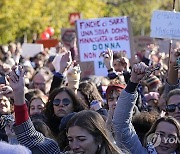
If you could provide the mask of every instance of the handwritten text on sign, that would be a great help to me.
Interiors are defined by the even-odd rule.
[[[99,60],[99,56],[101,52],[106,50],[108,48],[112,49],[114,51],[122,51],[122,50],[126,51],[127,55],[129,58],[131,57],[130,52],[129,34],[128,30],[128,26],[127,17],[116,17],[112,18],[104,18],[85,20],[78,20],[77,23],[78,43],[79,44],[80,58],[81,61],[86,61]]]
[[[158,11],[154,11],[152,16],[151,23],[151,37],[160,38],[178,39],[180,39],[180,13],[178,12],[168,11],[164,11],[156,10]]]

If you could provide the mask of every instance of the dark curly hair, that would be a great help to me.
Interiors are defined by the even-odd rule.
[[[59,126],[61,119],[62,118],[58,117],[54,114],[53,103],[52,103],[54,99],[56,96],[57,95],[62,92],[66,92],[71,98],[73,102],[72,101],[73,105],[73,110],[74,108],[73,112],[78,112],[82,110],[87,109],[87,105],[79,99],[78,98],[76,94],[70,89],[67,87],[60,87],[62,88],[57,88],[52,91],[49,96],[48,101],[46,104],[44,112],[45,116],[46,116],[48,125],[53,133],[55,135],[59,133]]]

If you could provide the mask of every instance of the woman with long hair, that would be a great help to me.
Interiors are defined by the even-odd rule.
[[[85,103],[78,99],[77,95],[70,89],[67,87],[61,87],[63,88],[58,88],[53,90],[50,94],[44,111],[45,115],[47,118],[47,123],[53,133],[54,136],[57,136],[59,132],[59,126],[62,118],[70,113],[74,112],[78,112],[87,108]]]
[[[180,148],[179,140],[180,138],[180,125],[178,121],[174,118],[170,116],[166,117],[167,116],[163,117],[162,117],[155,121],[151,128],[148,132],[145,137],[144,144],[144,145],[148,145],[151,140],[150,139],[154,137],[158,139],[157,140],[154,144],[159,145],[156,147],[156,151],[159,153],[168,153],[179,152]],[[170,134],[172,135],[169,135]]]
[[[72,117],[68,123],[66,128],[67,132],[67,137],[69,141],[69,145],[71,150],[75,153],[97,154],[118,154],[122,153],[120,149],[114,144],[114,142],[110,136],[110,132],[108,132],[105,126],[105,122],[101,115],[98,113],[94,111],[89,110],[85,110],[76,114]]]

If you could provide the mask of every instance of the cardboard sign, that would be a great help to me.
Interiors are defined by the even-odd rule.
[[[48,48],[55,47],[59,42],[59,40],[55,39],[50,39],[44,40],[46,39],[42,40],[37,40],[36,43],[39,44],[43,44],[44,48]]]
[[[152,16],[151,23],[151,37],[158,38],[163,38],[176,39],[180,39],[180,13],[178,12],[169,11],[165,11],[157,10],[158,11],[154,11]]]
[[[103,18],[87,20],[78,20],[77,23],[77,28],[78,42],[80,53],[80,60],[83,61],[87,61],[98,60],[101,52],[107,50],[108,47],[114,51],[120,51],[125,50],[129,59],[131,57],[130,46],[130,38],[128,26],[128,18],[126,17],[115,17],[113,18]]]
[[[132,53],[130,52],[135,50],[132,50],[133,43],[132,36],[132,32],[130,26],[130,21],[129,17],[114,17],[110,18],[101,18],[85,20],[77,20],[76,24],[77,34],[78,44],[80,59],[81,62],[94,61],[95,71],[95,75],[106,75],[103,73],[107,72],[106,68],[105,68],[103,63],[103,59],[99,57],[101,53],[101,52],[106,51],[108,47],[109,48],[116,52],[121,51],[125,51],[127,57],[131,59]]]
[[[43,51],[44,50],[43,45],[44,44],[38,44],[28,43],[24,43],[22,46],[22,55],[24,58],[28,58],[33,57],[37,54]]]

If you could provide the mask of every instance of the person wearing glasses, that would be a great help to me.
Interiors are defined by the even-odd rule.
[[[180,61],[178,60],[180,56],[180,48],[174,48],[176,49],[171,49],[171,51],[169,57],[169,63],[168,68],[167,81],[165,82],[165,86],[164,95],[167,96],[166,101],[166,113],[171,116],[172,116],[178,120],[180,123],[180,100],[180,87],[178,75],[180,65]]]
[[[141,62],[141,63],[136,64],[133,66],[131,76],[126,88],[122,91],[120,96],[114,112],[113,125],[113,129],[114,131],[116,144],[120,147],[124,146],[130,153],[137,154],[143,153],[144,154],[172,154],[179,153],[180,144],[178,141],[180,138],[180,125],[178,121],[174,118],[170,116],[168,117],[162,117],[155,121],[151,128],[144,139],[146,143],[142,144],[141,144],[140,140],[132,124],[132,121],[133,109],[135,105],[136,100],[138,96],[137,89],[138,84],[142,80],[146,73],[149,68],[148,66]]]
[[[171,91],[168,93],[168,94],[166,102],[166,110],[167,114],[175,118],[180,122],[180,89],[175,89]]]
[[[35,72],[34,76],[32,77],[32,81],[30,85],[30,88],[34,89],[38,89],[42,91],[43,93],[47,95],[50,89],[50,85],[52,76],[52,74],[49,69],[44,67],[45,68],[41,68]]]
[[[59,126],[62,118],[70,113],[74,112],[78,112],[87,108],[86,104],[79,99],[78,98],[76,94],[70,89],[67,87],[63,87],[61,88],[57,88],[52,91],[49,96],[47,104],[46,104],[44,112],[46,117],[47,117],[47,123],[51,130],[54,136],[57,136],[59,132]]]

